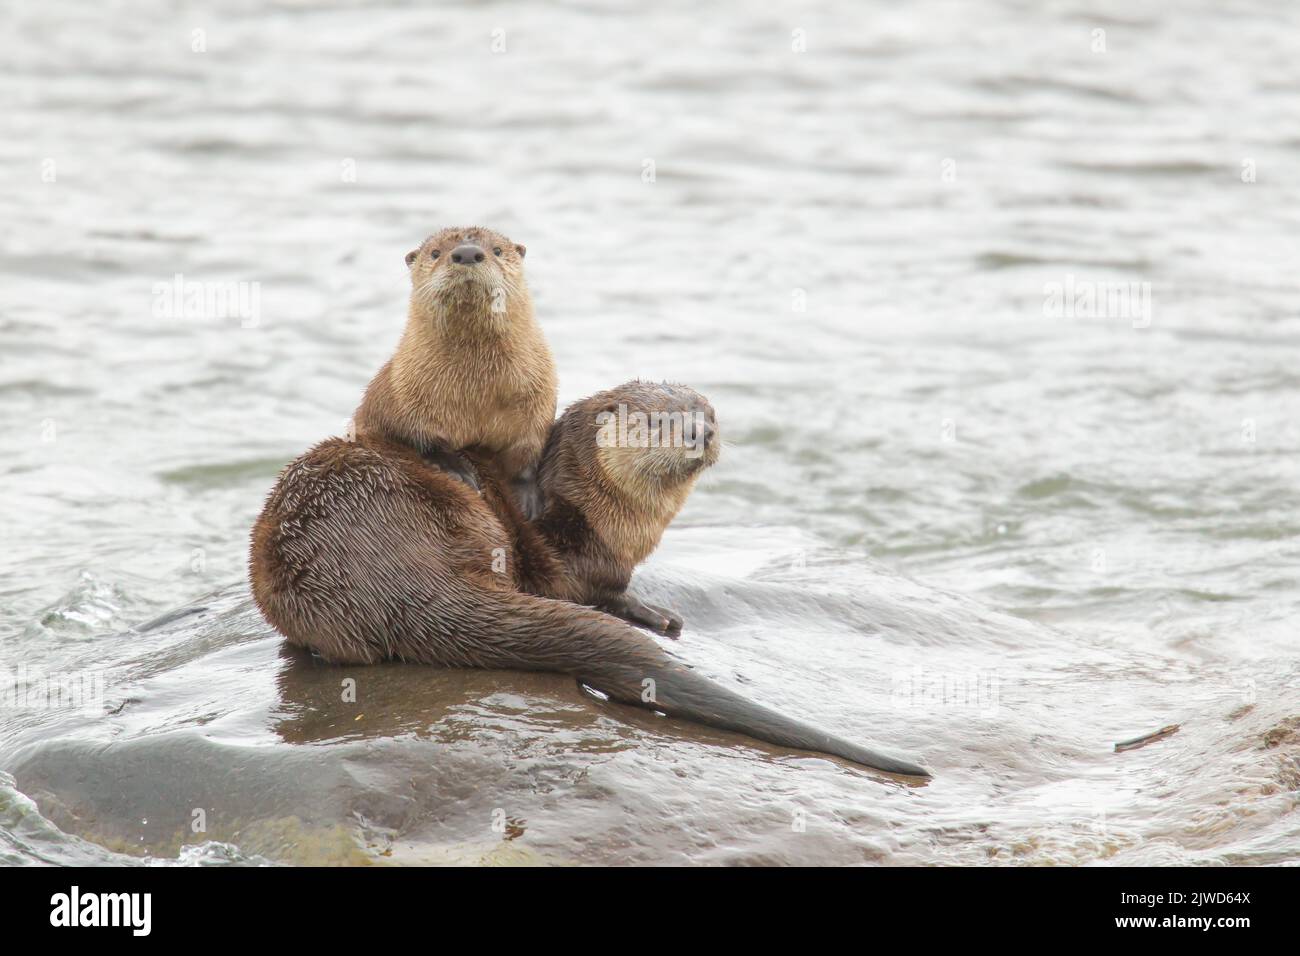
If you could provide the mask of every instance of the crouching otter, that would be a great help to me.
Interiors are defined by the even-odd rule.
[[[373,436],[323,442],[284,469],[253,531],[250,566],[253,594],[265,618],[292,642],[340,664],[398,660],[450,667],[533,670],[566,673],[610,698],[792,748],[831,754],[886,772],[928,777],[918,765],[851,743],[762,707],[700,676],[664,652],[650,636],[599,610],[572,602],[600,604],[634,619],[664,614],[625,595],[630,569],[652,551],[701,470],[717,458],[716,423],[706,402],[688,389],[632,383],[573,406],[554,424],[538,468],[547,508],[535,524],[523,521],[491,460],[475,458],[481,495],[408,446]],[[663,414],[686,411],[696,423],[689,439],[665,440]],[[620,407],[634,420],[660,421],[635,436],[617,425]]]
[[[546,507],[534,525],[564,569],[563,579],[532,588],[537,593],[589,605],[664,634],[675,635],[683,625],[676,613],[640,601],[626,592],[633,571],[657,546],[664,530],[680,510],[700,473],[716,462],[721,444],[714,409],[702,395],[684,386],[635,382],[597,394],[572,406],[551,430],[538,466],[539,484]]]

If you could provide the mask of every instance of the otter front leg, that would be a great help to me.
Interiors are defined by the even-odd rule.
[[[510,488],[516,503],[526,521],[533,521],[541,515],[545,509],[545,502],[535,467],[530,465],[516,475],[510,482]]]
[[[675,639],[679,637],[683,624],[682,618],[675,612],[645,603],[625,591],[606,598],[596,605],[598,609],[617,617]]]
[[[471,463],[462,455],[444,446],[436,445],[423,450],[423,457],[430,462],[452,477],[458,479],[476,492],[481,490],[477,472]]]

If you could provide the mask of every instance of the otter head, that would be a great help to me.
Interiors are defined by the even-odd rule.
[[[563,497],[580,507],[596,531],[654,543],[680,509],[699,475],[719,458],[720,432],[713,408],[703,396],[687,386],[634,382],[597,394],[570,407],[555,424],[538,470],[544,494]]]
[[[446,307],[485,309],[489,315],[508,315],[515,304],[527,299],[528,294],[523,273],[523,261],[527,248],[494,231],[480,227],[446,228],[430,236],[418,248],[405,255],[412,282],[412,307],[438,315],[446,313]]]
[[[704,469],[715,463],[719,455],[719,431],[713,406],[701,395],[687,386],[633,382],[611,392],[593,418],[596,424],[594,465],[611,486],[631,495],[647,498],[672,493],[690,486]]]

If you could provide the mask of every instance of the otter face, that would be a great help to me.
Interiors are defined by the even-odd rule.
[[[603,394],[594,418],[595,452],[593,463],[609,483],[635,497],[640,496],[650,502],[663,494],[688,491],[699,474],[717,461],[720,453],[720,432],[714,410],[705,397],[685,386],[634,382]]]
[[[416,249],[407,254],[406,262],[410,270],[412,285],[412,298],[431,305],[450,296],[461,297],[468,293],[486,300],[492,311],[505,312],[509,297],[523,291],[523,259],[527,248],[492,230],[479,227],[446,228],[430,236]]]

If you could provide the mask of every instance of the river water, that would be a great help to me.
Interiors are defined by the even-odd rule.
[[[1073,2],[690,4],[171,3],[11,4],[0,40],[0,207],[9,226],[0,237],[0,668],[0,862],[1165,864],[1300,863],[1300,501],[1300,56],[1300,8],[1286,2],[1153,4]],[[599,702],[559,676],[325,667],[284,649],[246,599],[246,534],[279,468],[321,437],[339,433],[405,321],[405,252],[440,225],[490,224],[529,246],[529,281],[560,368],[563,403],[636,376],[688,382],[713,400],[728,444],[634,587],[688,620],[676,654],[724,684],[843,735],[921,757],[936,773],[924,787]],[[70,676],[90,691],[82,707],[19,706],[12,689]],[[237,292],[187,309],[171,295],[177,285]],[[1113,745],[1172,725],[1178,732],[1134,751]],[[173,608],[203,609],[145,628]]]

